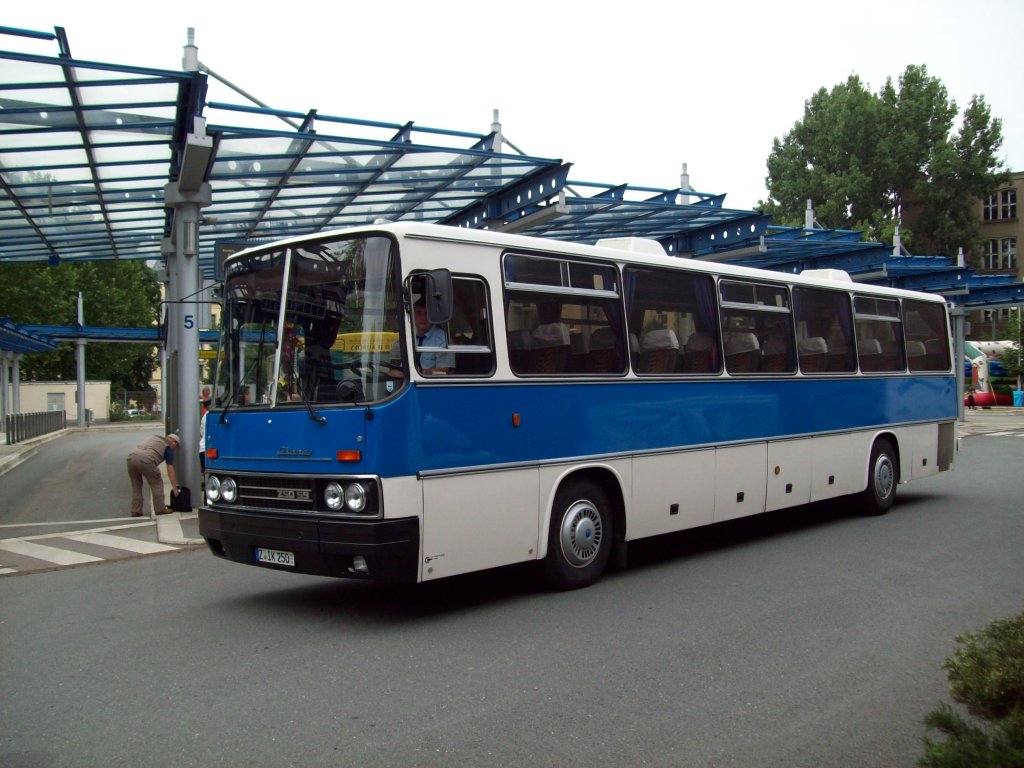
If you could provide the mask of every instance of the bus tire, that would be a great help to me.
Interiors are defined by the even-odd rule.
[[[894,503],[899,474],[898,469],[898,456],[892,442],[886,438],[879,438],[875,442],[872,449],[868,471],[868,487],[858,496],[858,506],[861,513],[870,516],[877,516],[887,513]]]
[[[543,574],[548,585],[556,589],[569,590],[591,585],[600,577],[609,560],[614,537],[610,504],[603,490],[592,482],[584,480],[566,482],[556,494],[552,511],[547,554],[543,562]]]

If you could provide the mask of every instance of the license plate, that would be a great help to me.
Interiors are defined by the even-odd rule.
[[[293,567],[295,566],[295,560],[293,552],[261,548],[257,547],[255,550],[256,561],[260,562]]]

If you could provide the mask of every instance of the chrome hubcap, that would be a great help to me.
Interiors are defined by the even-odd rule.
[[[569,507],[564,516],[560,528],[559,542],[563,554],[568,563],[576,567],[584,567],[594,560],[600,548],[603,533],[600,514],[589,501],[577,501]]]
[[[891,494],[895,484],[895,473],[893,463],[888,455],[882,453],[877,460],[874,469],[874,485],[879,498],[886,499]]]

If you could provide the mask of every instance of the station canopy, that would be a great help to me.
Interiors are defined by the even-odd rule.
[[[503,137],[497,125],[487,134],[343,117],[208,100],[210,70],[170,71],[74,59],[64,28],[41,32],[0,27],[0,262],[55,264],[79,260],[134,259],[163,262],[175,210],[165,202],[165,188],[196,165],[183,162],[190,146],[209,147],[198,183],[209,182],[212,203],[202,209],[199,255],[203,275],[211,280],[224,253],[250,244],[325,230],[385,221],[412,220],[520,233],[589,244],[602,238],[632,236],[657,239],[671,255],[727,261],[789,272],[828,267],[844,269],[860,280],[946,293],[965,306],[1005,306],[1023,301],[1020,282],[984,280],[944,258],[894,256],[892,247],[863,241],[859,232],[775,227],[763,213],[725,208],[725,196],[686,188],[664,189],[574,180],[568,161],[524,155]]]

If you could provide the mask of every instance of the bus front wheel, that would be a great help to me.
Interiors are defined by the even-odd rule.
[[[556,495],[552,512],[547,554],[543,562],[543,570],[547,583],[554,588],[566,590],[587,586],[598,579],[607,565],[613,540],[612,520],[609,503],[603,490],[591,481],[570,481],[562,486]]]
[[[881,438],[874,443],[870,459],[867,488],[861,493],[858,500],[862,514],[874,516],[885,514],[894,503],[898,481],[898,461],[896,451],[889,439]]]

